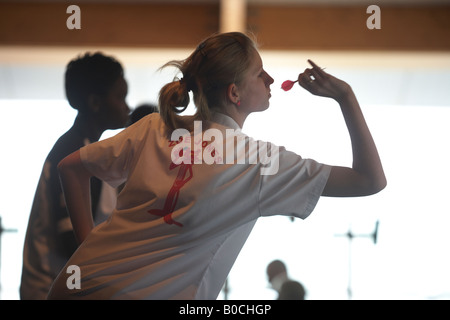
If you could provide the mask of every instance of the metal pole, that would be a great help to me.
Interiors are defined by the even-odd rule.
[[[247,5],[246,0],[220,0],[220,32],[229,32],[236,31],[245,32],[246,27]]]
[[[1,239],[4,232],[17,232],[17,230],[15,229],[7,229],[3,228],[2,222],[2,218],[0,216],[0,293],[2,288],[1,283],[1,245],[2,247]]]
[[[228,277],[225,281],[225,283],[223,289],[224,296],[224,300],[228,300],[229,286],[228,281]]]
[[[349,242],[349,247],[348,245],[349,250],[349,254],[348,256],[349,262],[348,264],[349,266],[348,271],[349,269],[348,276],[348,286],[347,290],[348,298],[350,301],[352,298],[352,285],[351,281],[352,269],[352,240],[357,237],[371,237],[375,245],[377,242],[379,221],[376,221],[375,228],[374,232],[369,234],[354,234],[351,230],[351,228],[349,228],[348,232],[344,234],[338,234],[335,236],[344,236],[348,238]]]

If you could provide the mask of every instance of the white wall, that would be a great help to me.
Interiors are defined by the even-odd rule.
[[[429,299],[450,297],[450,280],[447,275],[450,265],[447,255],[450,233],[448,186],[446,182],[450,178],[448,142],[450,135],[450,56],[443,54],[328,53],[304,52],[285,53],[261,51],[265,67],[276,81],[272,86],[271,106],[268,111],[250,116],[243,130],[256,138],[273,141],[301,154],[331,164],[351,165],[350,148],[344,124],[337,105],[331,100],[314,97],[297,87],[288,92],[279,90],[282,80],[293,79],[307,67],[306,59],[311,58],[329,72],[349,82],[356,92],[383,159],[389,186],[377,196],[354,199],[321,199],[314,213],[304,221],[292,221],[283,217],[266,218],[259,221],[229,276],[230,299],[273,299],[274,292],[266,288],[265,266],[273,259],[286,260],[292,277],[302,281],[307,288],[309,299],[347,299],[349,265],[354,299]],[[16,228],[19,232],[3,234],[0,273],[2,286],[1,299],[17,299],[23,238],[34,192],[44,158],[57,138],[72,124],[75,112],[65,103],[62,82],[65,64],[72,58],[89,48],[58,48],[52,49],[0,48],[0,116],[3,121],[0,131],[2,149],[0,167],[4,169],[2,175],[0,213],[5,228]],[[124,64],[129,85],[129,102],[132,107],[141,102],[156,101],[159,88],[174,76],[170,70],[161,73],[156,69],[169,59],[186,57],[189,52],[181,50],[129,50],[104,48],[103,53],[115,55]],[[377,220],[380,224],[377,245],[369,238],[355,238],[350,248],[348,238],[336,236],[351,230],[357,234],[371,234]]]

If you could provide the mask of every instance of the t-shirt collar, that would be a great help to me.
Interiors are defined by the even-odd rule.
[[[211,121],[219,124],[236,130],[238,129],[240,130],[241,129],[240,127],[234,119],[222,113],[216,111],[211,113]]]

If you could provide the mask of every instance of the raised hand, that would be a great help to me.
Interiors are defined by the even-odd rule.
[[[336,100],[340,100],[343,97],[352,92],[351,87],[345,82],[331,75],[326,72],[312,61],[308,59],[308,62],[311,64],[312,68],[308,68],[302,73],[298,77],[298,84],[311,93],[319,96],[332,98]]]

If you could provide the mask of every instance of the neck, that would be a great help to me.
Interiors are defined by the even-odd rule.
[[[287,273],[283,272],[281,273],[280,273],[274,277],[273,278],[271,282],[272,288],[280,293],[282,285],[288,280]]]
[[[245,113],[240,110],[233,104],[230,104],[224,107],[218,108],[217,107],[217,112],[224,114],[232,118],[239,126],[242,130],[245,121],[249,113]]]
[[[105,129],[100,126],[99,127],[98,121],[94,120],[92,116],[79,113],[76,118],[74,123],[73,128],[75,128],[85,137],[86,137],[92,142],[98,141],[105,130]]]

